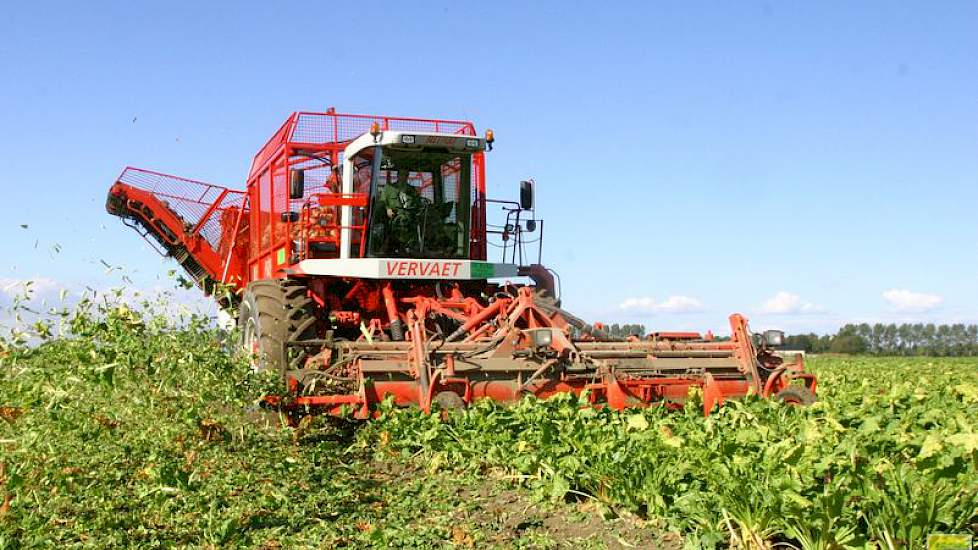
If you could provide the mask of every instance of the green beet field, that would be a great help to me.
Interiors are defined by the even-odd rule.
[[[618,412],[584,407],[571,397],[501,406],[486,402],[450,416],[384,408],[377,420],[363,423],[309,416],[285,428],[276,414],[255,405],[273,381],[226,352],[229,338],[203,317],[140,313],[112,299],[87,300],[21,332],[9,328],[0,347],[0,548],[202,547],[207,548],[459,547],[598,548],[923,548],[928,533],[970,534],[978,528],[978,359],[822,357],[808,359],[819,378],[819,402],[807,409],[754,398],[732,403],[704,418],[695,396],[684,411],[670,412],[656,408]]]

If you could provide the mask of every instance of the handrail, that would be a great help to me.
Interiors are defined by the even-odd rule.
[[[518,202],[507,200],[485,198],[485,203],[490,203],[506,205],[511,205],[511,207],[503,206],[503,210],[507,212],[506,221],[502,231],[496,230],[490,230],[487,226],[485,232],[488,240],[488,234],[503,235],[502,245],[493,245],[502,249],[502,259],[504,263],[510,261],[519,265],[524,265],[525,257],[532,253],[532,247],[529,253],[523,249],[525,244],[537,243],[537,263],[542,265],[542,253],[544,220],[535,218],[523,220],[521,216],[524,211]],[[524,231],[521,224],[522,221],[532,221],[537,224],[539,235],[536,240],[526,241],[523,237]],[[507,230],[507,226],[513,226],[512,232]],[[512,244],[508,241],[512,235]],[[507,261],[507,254],[511,255]]]
[[[314,193],[303,202],[300,211],[300,224],[298,240],[298,253],[304,258],[308,257],[309,251],[309,243],[314,242],[326,242],[335,241],[338,247],[340,240],[339,236],[344,229],[360,230],[359,243],[350,244],[362,244],[364,232],[367,228],[366,220],[361,225],[343,225],[339,223],[332,223],[324,225],[316,225],[317,228],[327,233],[336,232],[337,238],[326,238],[310,237],[311,228],[315,222],[311,218],[311,208],[336,208],[346,206],[361,208],[365,207],[369,200],[368,195],[361,193]]]
[[[369,198],[367,194],[361,193],[316,193],[309,198],[315,198],[320,206],[358,206],[363,207],[367,205]]]

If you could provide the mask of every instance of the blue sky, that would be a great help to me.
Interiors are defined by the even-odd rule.
[[[189,3],[12,2],[0,20],[0,179],[1,283],[40,277],[50,287],[107,287],[120,279],[100,262],[123,267],[138,287],[165,286],[169,267],[103,209],[105,192],[123,166],[133,165],[241,187],[252,155],[291,111],[337,107],[338,111],[468,119],[495,130],[498,145],[488,159],[489,194],[513,198],[520,178],[538,181],[538,214],[546,219],[545,261],[561,274],[566,307],[592,320],[646,323],[649,328],[724,329],[726,315],[737,310],[752,317],[754,328],[828,331],[847,321],[978,321],[978,2],[652,2],[592,4],[519,2],[366,4]]]

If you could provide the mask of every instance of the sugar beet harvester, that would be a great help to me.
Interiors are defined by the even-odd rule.
[[[242,346],[251,353],[256,367],[276,370],[283,377],[282,395],[265,398],[269,404],[368,417],[372,406],[389,396],[402,405],[462,407],[482,397],[509,402],[530,394],[543,398],[561,392],[585,393],[590,402],[620,408],[658,403],[680,407],[692,388],[701,388],[705,414],[725,400],[752,392],[802,404],[814,400],[815,378],[804,370],[800,358],[787,365],[770,350],[780,334],[772,330],[756,341],[741,314],[730,315],[731,338],[723,341],[694,333],[658,333],[616,341],[562,309],[552,273],[538,262],[525,261],[527,247],[542,242],[543,222],[533,218],[533,182],[521,182],[519,202],[488,199],[485,193],[485,151],[492,148],[492,131],[480,138],[471,122],[338,114],[331,110],[324,113],[294,112],[255,155],[244,192],[140,169],[126,168],[108,192],[107,209],[180,264],[205,292],[214,294],[222,308],[237,306]],[[486,222],[490,205],[507,218],[498,229]],[[489,245],[501,247],[502,262],[488,262]],[[520,277],[535,284],[511,284]]]

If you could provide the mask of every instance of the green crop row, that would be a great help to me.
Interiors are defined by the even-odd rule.
[[[523,402],[507,409],[487,402],[445,419],[388,409],[381,420],[368,426],[373,439],[422,459],[476,467],[482,464],[502,465],[522,475],[529,485],[554,499],[575,495],[658,520],[663,528],[684,533],[688,544],[711,546],[732,543],[761,548],[782,540],[807,548],[866,546],[920,548],[928,533],[971,533],[978,528],[978,363],[975,359],[945,360],[860,358],[815,360],[813,367],[820,378],[819,402],[808,408],[799,408],[756,398],[730,403],[705,419],[695,399],[681,413],[655,408],[620,413],[586,407],[573,397]]]

